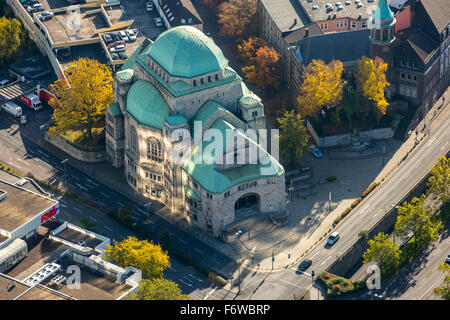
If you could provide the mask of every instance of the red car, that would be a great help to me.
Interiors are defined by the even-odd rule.
[[[121,45],[125,45],[125,41],[121,40],[120,41],[116,41],[112,43],[108,44],[108,48],[117,47],[115,46]]]

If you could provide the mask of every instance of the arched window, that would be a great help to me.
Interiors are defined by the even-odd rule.
[[[156,139],[152,137],[147,139],[147,159],[158,162],[162,162],[162,157],[161,146],[160,142]]]
[[[130,126],[129,133],[129,149],[137,154],[138,152],[138,141],[136,129],[134,126]]]

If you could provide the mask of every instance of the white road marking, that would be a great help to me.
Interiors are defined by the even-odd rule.
[[[97,220],[91,217],[88,218],[92,220],[95,222],[97,222]]]
[[[147,212],[139,208],[136,209],[138,210],[146,215],[149,214]]]
[[[89,190],[79,184],[77,182],[76,184],[79,188],[83,190],[87,191]]]
[[[303,287],[297,285],[286,281],[282,279],[278,279],[281,281],[285,283],[299,288],[303,289]]]
[[[91,180],[88,178],[85,179],[94,185],[98,187],[99,185],[95,182]]]
[[[189,243],[184,240],[180,238],[178,239],[183,243],[187,245]]]
[[[106,207],[108,206],[104,203],[100,201],[98,201],[96,202],[100,204],[104,207]]]
[[[448,141],[440,148],[440,152],[441,151],[445,148],[448,143]]]
[[[72,176],[71,177],[78,181],[80,181],[80,179],[78,178],[74,175]]]
[[[123,206],[123,204],[117,201],[115,201],[117,205],[118,204],[119,206]]]
[[[107,226],[103,226],[106,227],[104,228],[112,232],[113,230]]]
[[[46,157],[50,158],[49,157],[49,155],[43,152],[38,149],[37,151]]]
[[[181,278],[179,281],[190,287],[193,287],[192,284],[184,282]]]
[[[100,192],[100,194],[107,198],[110,198],[110,196],[102,192]]]
[[[203,283],[203,280],[200,279],[191,274],[188,275],[190,276],[194,279]]]
[[[217,287],[214,287],[204,298],[205,301],[212,293],[216,291]]]
[[[83,212],[79,209],[75,207],[73,207],[74,210],[80,213],[81,213]]]
[[[61,203],[60,202],[60,206],[64,208],[67,208],[67,206]]]
[[[327,261],[332,257],[330,256],[322,262],[321,265],[324,265],[326,262]]]
[[[195,250],[201,254],[203,254],[205,253],[200,250],[196,248],[193,249]]]

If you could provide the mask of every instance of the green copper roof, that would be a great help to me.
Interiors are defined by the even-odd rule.
[[[215,101],[209,100],[201,106],[194,116],[190,121],[190,127],[192,137],[194,134],[194,125],[195,121],[201,121],[203,127],[211,117],[213,117],[218,112],[220,117],[224,118],[229,120],[228,121],[233,123],[241,129],[245,129],[245,123],[234,115],[234,114],[227,110],[221,105]]]
[[[190,186],[185,185],[184,188],[187,195],[191,198],[195,200],[200,201],[200,198],[194,190],[189,187]]]
[[[193,151],[183,166],[183,169],[198,183],[207,191],[215,194],[222,193],[233,187],[245,182],[262,178],[269,177],[280,176],[284,174],[284,170],[278,162],[266,152],[264,157],[262,157],[262,161],[255,164],[247,164],[234,168],[220,171],[214,169],[215,165],[215,151],[211,152],[204,152],[205,148],[214,142],[206,141],[202,141]],[[217,119],[211,127],[220,131],[225,138],[226,136],[226,130],[232,130],[236,128],[223,119]],[[256,144],[254,141],[247,137],[245,138],[251,143]],[[198,158],[202,158],[199,164],[195,162]],[[223,141],[222,148],[227,142]]]
[[[116,103],[112,103],[109,107],[114,117],[117,117],[121,115],[121,113],[118,103],[114,102]]]
[[[125,63],[121,66],[121,70],[132,69],[134,69],[134,64],[137,57],[144,52],[148,52],[153,43],[150,39],[145,39],[145,40],[141,42],[134,52],[131,55]]]
[[[125,69],[117,72],[116,75],[118,77],[122,80],[131,80],[134,74],[134,73],[133,69]]]
[[[169,85],[177,91],[178,91],[190,88],[190,86],[186,83],[183,81],[179,80],[177,81],[169,83],[171,84]]]
[[[169,116],[165,119],[170,125],[175,126],[187,123],[188,121],[184,116],[178,113],[172,116]]]
[[[189,26],[179,26],[170,29],[162,33],[155,41],[149,52],[150,57],[155,61],[171,75],[186,78],[190,78],[213,72],[220,71],[227,64],[227,60],[220,49],[211,39],[195,27]]]
[[[248,88],[243,81],[241,84],[241,86],[243,94],[239,101],[241,105],[246,106],[252,106],[257,105],[261,103],[261,99],[258,96],[248,89]]]
[[[371,19],[373,24],[379,25],[383,25],[390,24],[393,19],[394,19],[394,15],[390,8],[389,9],[388,1],[386,0],[379,0],[378,4],[375,10],[372,15]]]
[[[152,127],[161,131],[164,120],[169,114],[169,106],[159,91],[149,82],[141,80],[137,80],[131,87],[127,95],[126,112],[142,125]]]

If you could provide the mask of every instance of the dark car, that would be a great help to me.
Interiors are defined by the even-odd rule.
[[[120,59],[124,60],[128,59],[128,57],[125,52],[118,52]]]
[[[116,33],[111,33],[111,37],[112,37],[114,41],[120,41],[122,40],[118,34]]]
[[[106,44],[113,43],[113,39],[111,35],[109,34],[105,34],[103,37]]]
[[[116,53],[111,53],[111,56],[113,60],[119,60],[120,58],[118,54]]]
[[[305,259],[299,264],[298,269],[300,271],[306,271],[312,264],[312,260],[308,259]]]

